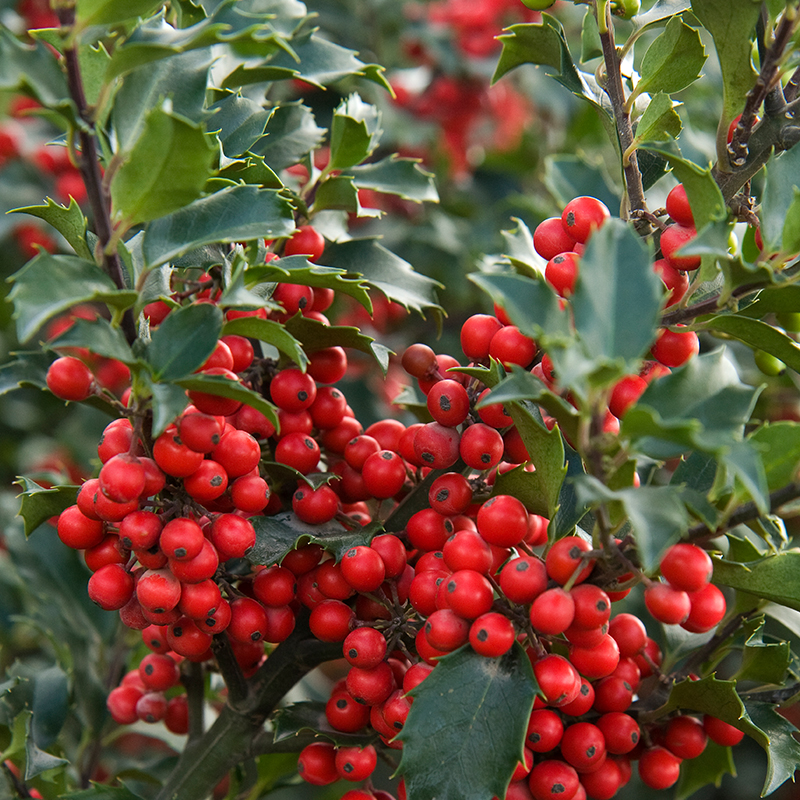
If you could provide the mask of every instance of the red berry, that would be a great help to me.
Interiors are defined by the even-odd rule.
[[[664,747],[656,746],[645,749],[640,755],[638,767],[640,776],[643,782],[649,787],[657,790],[669,788],[676,783],[680,774],[681,759],[674,755]]]
[[[599,200],[593,197],[583,196],[572,199],[562,211],[561,219],[564,229],[572,238],[581,243],[587,242],[593,231],[603,225],[610,216],[608,208]]]
[[[664,328],[658,335],[656,341],[651,349],[653,357],[664,366],[673,368],[682,366],[699,352],[699,342],[697,334],[692,331],[674,331]]]
[[[550,259],[545,267],[545,279],[552,287],[556,293],[562,297],[568,297],[573,294],[579,271],[579,257],[577,253],[571,252],[563,252]]]
[[[46,381],[48,387],[52,393],[61,399],[76,402],[87,399],[92,393],[94,382],[94,378],[88,367],[79,359],[69,356],[65,356],[55,360],[50,366],[47,372]]]
[[[675,222],[681,225],[692,227],[694,226],[694,220],[693,215],[684,186],[679,183],[668,194],[666,200],[666,209],[668,214]]]
[[[690,271],[699,268],[701,263],[701,256],[683,256],[676,254],[680,249],[695,238],[697,233],[694,227],[675,224],[665,229],[661,235],[660,246],[663,255],[672,266],[679,270]]]
[[[288,256],[293,255],[302,254],[308,256],[309,261],[316,262],[322,255],[325,248],[325,241],[323,236],[310,225],[298,226],[297,230],[287,241],[284,248],[284,255]]]
[[[660,561],[660,568],[662,576],[674,587],[689,592],[695,592],[707,585],[711,578],[713,571],[713,563],[707,552],[696,545],[689,543],[678,543],[667,548]]]
[[[512,646],[515,640],[516,633],[512,622],[502,614],[495,612],[488,612],[476,618],[470,627],[469,640],[473,649],[480,654],[487,657],[498,657],[506,653]]]

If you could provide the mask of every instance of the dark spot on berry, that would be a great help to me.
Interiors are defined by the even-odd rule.
[[[346,709],[348,704],[346,699],[340,699],[336,701],[336,707],[340,709]]]
[[[174,557],[178,559],[185,558],[187,554],[186,548],[180,547],[175,549],[174,553]]]
[[[574,546],[569,550],[568,554],[571,559],[575,560],[579,560],[582,556],[583,552],[580,547]]]
[[[485,629],[481,629],[478,633],[476,639],[477,637],[478,641],[485,642],[489,637],[488,633]]]
[[[563,794],[566,790],[564,784],[554,784],[550,790],[551,794]]]
[[[567,213],[566,219],[566,223],[567,227],[571,227],[575,225],[575,217],[574,212],[571,211]]]
[[[596,751],[596,747],[594,746],[590,746],[586,751],[585,755],[586,754],[587,758],[590,758],[595,755]]]
[[[308,398],[308,394],[307,391],[303,390],[301,390],[297,393],[297,397],[301,402],[305,402]]]
[[[447,592],[451,593],[455,591],[457,588],[457,582],[453,580],[450,580],[447,585]]]
[[[351,773],[354,769],[353,765],[349,762],[346,762],[343,767],[343,771],[347,773]]]
[[[487,464],[491,463],[491,458],[490,454],[486,453],[482,453],[480,457],[480,461],[485,464]]]
[[[352,659],[354,659],[358,657],[358,653],[357,649],[353,648],[351,648],[348,652],[348,656]]]
[[[152,664],[147,664],[147,665],[144,670],[147,675],[152,675],[154,671],[154,668]]]
[[[515,567],[516,571],[520,572],[524,572],[528,570],[530,566],[528,562],[524,561],[520,561]]]
[[[307,308],[306,307],[308,302],[308,298],[304,296],[303,295],[298,302],[298,308],[303,309]]]
[[[534,732],[534,733],[529,734],[528,739],[532,744],[534,744],[538,743],[541,739],[541,735],[539,734]]]
[[[434,458],[433,454],[429,452],[425,452],[421,454],[421,459],[426,462],[431,463],[433,463],[435,459]]]
[[[216,475],[211,479],[210,484],[211,486],[216,488],[222,484],[222,478],[220,475]]]
[[[315,447],[315,443],[312,439],[308,438],[304,438],[304,444],[308,449],[313,450]]]
[[[443,394],[439,399],[440,409],[444,411],[450,411],[451,407],[450,399]]]
[[[441,489],[436,495],[436,502],[445,502],[448,498],[450,493],[448,489]]]
[[[175,638],[179,638],[183,635],[183,631],[181,626],[177,626],[175,628],[174,626],[172,633]]]
[[[220,439],[220,435],[218,434],[213,434],[211,437],[211,442],[215,445],[219,444]]]
[[[258,641],[262,638],[262,634],[258,631],[253,631],[250,636],[250,637],[253,642],[257,642]]]
[[[454,526],[451,520],[447,519],[444,523],[443,526],[448,534],[452,534],[454,531]]]
[[[608,609],[608,604],[602,599],[597,602],[596,606],[597,610],[603,612]]]
[[[391,460],[394,458],[394,454],[389,451],[385,451],[381,453],[381,458],[384,460]]]

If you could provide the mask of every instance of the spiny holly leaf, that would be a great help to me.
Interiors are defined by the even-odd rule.
[[[317,148],[325,138],[326,130],[317,126],[313,113],[307,106],[295,103],[277,106],[267,124],[264,137],[252,147],[252,152],[263,157],[272,169],[277,171],[298,163],[311,151]]]
[[[286,326],[271,320],[265,320],[252,317],[243,317],[225,322],[222,335],[235,334],[257,339],[266,342],[285,354],[295,362],[301,370],[305,371],[308,362],[308,358],[303,350],[301,342],[287,330]]]
[[[424,202],[438,202],[439,199],[435,184],[434,175],[423,169],[417,159],[401,158],[396,153],[377,162],[351,168],[346,173],[351,176],[356,187],[369,189],[382,193],[396,195],[404,199],[419,203]]]
[[[32,716],[28,716],[26,724],[25,758],[25,764],[24,779],[27,781],[47,771],[69,764],[68,760],[53,755],[40,748],[37,744],[32,734]]]
[[[325,709],[325,703],[317,701],[304,701],[292,704],[277,710],[272,716],[274,731],[274,742],[278,742],[295,737],[302,731],[312,731],[339,746],[365,745],[375,741],[375,733],[364,733],[360,734],[344,733],[333,728],[327,720]]]
[[[68,103],[69,93],[65,76],[51,52],[43,43],[37,42],[32,45],[25,44],[12,35],[4,25],[0,30],[0,90],[9,91],[21,91],[32,96],[42,104],[49,107]]]
[[[135,793],[123,784],[116,786],[110,786],[105,784],[93,783],[91,788],[72,792],[61,795],[61,800],[142,800],[141,795]]]
[[[522,332],[540,342],[543,346],[568,340],[570,336],[574,335],[570,328],[569,316],[559,306],[558,299],[550,286],[543,281],[520,275],[500,273],[471,273],[468,278],[487,293],[491,299],[505,310],[514,324],[518,326]]]
[[[716,717],[741,730],[758,742],[766,752],[768,760],[766,780],[761,793],[762,797],[774,791],[787,780],[793,778],[800,756],[800,744],[792,735],[796,730],[795,726],[775,711],[774,705],[760,703],[744,704],[738,695],[735,681],[719,681],[713,675],[696,681],[687,680],[674,684],[668,702],[659,709],[659,715],[680,709],[704,713]]]
[[[726,314],[713,317],[703,324],[703,328],[725,334],[741,341],[753,348],[763,350],[773,355],[796,372],[800,372],[800,346],[782,330],[760,320],[736,314]]]
[[[754,681],[761,685],[782,685],[785,681],[787,671],[792,663],[792,656],[789,643],[785,641],[764,641],[763,618],[757,628],[747,639],[742,651],[742,662],[734,677],[739,681]]]
[[[160,108],[155,108],[147,114],[143,130],[111,182],[111,194],[116,218],[130,225],[153,220],[184,208],[199,196],[211,171],[216,148],[201,126],[192,123]]]
[[[258,393],[239,383],[221,376],[196,373],[190,376],[175,380],[175,383],[188,391],[197,391],[239,401],[245,405],[250,406],[263,413],[277,429],[279,425],[275,406]]]
[[[14,359],[0,366],[0,395],[25,386],[31,386],[41,389],[46,389],[46,374],[52,360],[51,354],[40,351],[16,353]]]
[[[415,272],[409,263],[384,247],[374,237],[334,243],[326,248],[324,258],[330,264],[341,268],[349,272],[361,275],[366,282],[378,289],[389,299],[414,310],[424,316],[425,309],[430,309],[437,313],[442,312],[436,294],[436,290],[443,287],[437,281]]]
[[[526,275],[538,279],[544,274],[545,261],[537,252],[534,246],[532,233],[526,224],[519,218],[512,218],[516,224],[515,228],[501,231],[504,242],[503,256],[499,260],[507,259],[521,275]]]
[[[362,207],[358,189],[351,176],[343,175],[335,175],[325,179],[319,184],[314,196],[313,213],[332,209],[345,211],[349,214],[354,214],[358,217],[377,217],[382,214],[379,208]]]
[[[210,132],[216,132],[225,155],[230,158],[236,158],[245,154],[262,135],[272,112],[240,94],[232,93],[208,107],[214,115],[207,126]]]
[[[545,184],[561,208],[574,198],[583,195],[587,195],[597,198],[611,208],[618,207],[620,202],[619,194],[610,186],[606,174],[596,163],[590,162],[583,156],[574,154],[553,154],[545,158],[545,167],[544,180]],[[587,12],[587,17],[595,18],[591,12]]]
[[[663,92],[669,94],[679,91],[694,82],[699,76],[707,56],[698,32],[686,24],[678,17],[674,16],[669,20],[663,33],[655,39],[645,53],[640,68],[641,77],[634,90],[635,96],[645,93]]]
[[[289,236],[294,228],[294,218],[290,202],[275,190],[246,185],[239,185],[222,189],[152,223],[147,227],[144,244],[145,263],[150,267],[162,264],[201,246],[216,243],[228,243],[263,238],[277,238]]]
[[[77,4],[76,19],[80,26],[106,25],[117,24],[142,16],[147,16],[162,4],[156,0],[128,0],[124,3],[120,3],[115,0],[81,0]]]
[[[68,207],[64,207],[48,197],[44,205],[29,206],[12,209],[9,213],[26,213],[42,219],[53,227],[61,234],[80,257],[89,260],[93,258],[92,253],[86,241],[87,220],[74,198],[70,196],[70,203]]]
[[[120,309],[130,307],[136,301],[137,295],[134,291],[118,290],[113,281],[94,263],[75,256],[40,254],[9,278],[14,284],[8,296],[13,303],[19,342],[27,342],[47,320],[81,303],[104,302]]]
[[[382,132],[380,125],[380,113],[375,106],[364,102],[357,94],[353,93],[342,101],[334,111],[331,130],[331,155],[327,169],[346,169],[359,164],[370,156],[378,145]]]
[[[137,360],[121,330],[112,326],[107,320],[100,318],[91,321],[79,318],[73,321],[69,328],[50,343],[53,348],[81,347],[90,349],[93,354],[118,360],[126,364],[132,364]]]
[[[291,53],[282,50],[258,66],[239,66],[223,80],[223,87],[234,87],[251,83],[284,79],[299,79],[317,86],[322,87],[348,76],[362,77],[392,91],[383,74],[383,68],[375,64],[366,64],[356,57],[355,52],[312,33],[305,38],[296,36],[291,42]]]
[[[760,11],[760,4],[751,2],[731,3],[727,0],[692,0],[691,7],[694,14],[713,37],[722,72],[723,92],[723,112],[718,131],[718,144],[721,132],[723,142],[730,123],[743,107],[747,93],[754,84],[756,77],[752,62],[752,36]]]
[[[725,775],[737,776],[731,747],[725,747],[717,744],[709,739],[703,752],[698,757],[685,760],[681,765],[680,777],[675,789],[675,800],[686,800],[703,787],[711,785],[719,788]]]
[[[793,549],[767,556],[757,561],[742,563],[723,560],[715,560],[713,582],[739,590],[800,611],[800,550]]]
[[[152,396],[151,403],[153,415],[152,434],[155,437],[159,436],[186,408],[188,401],[185,389],[175,384],[167,383],[150,382],[149,389]]]
[[[388,369],[389,357],[393,352],[370,337],[362,334],[358,328],[349,326],[331,326],[298,314],[286,321],[286,329],[301,342],[306,351],[313,352],[327,347],[338,346],[356,349],[374,357],[385,376]]]
[[[566,443],[565,446],[566,476],[562,485],[559,497],[557,512],[551,522],[549,532],[550,540],[556,540],[573,533],[577,525],[588,515],[591,520],[589,503],[579,499],[576,487],[579,478],[586,475],[582,460],[576,451]],[[586,529],[591,529],[591,524]]]
[[[277,259],[266,264],[247,268],[247,283],[280,282],[289,282],[314,287],[331,288],[335,291],[351,296],[369,311],[372,312],[372,305],[364,279],[342,268],[321,265],[308,261],[307,257],[302,255],[292,255]],[[328,258],[326,253],[322,258]]]
[[[630,437],[637,450],[657,458],[668,458],[696,448],[708,453],[718,453],[741,439],[743,426],[749,420],[752,409],[760,390],[742,383],[734,366],[725,358],[722,349],[693,358],[683,367],[651,383],[636,405],[627,412],[622,421],[621,432],[623,436]]]
[[[793,482],[798,473],[798,466],[800,466],[800,426],[793,422],[780,421],[772,423],[766,423],[759,428],[750,435],[749,441],[759,448],[769,491],[774,491]]]
[[[795,193],[800,181],[798,174],[800,167],[800,153],[797,148],[792,148],[771,158],[765,167],[766,173],[762,202],[760,207],[761,231],[766,252],[781,250],[784,230],[787,224],[790,209],[795,201]]]
[[[70,710],[68,681],[66,674],[57,664],[35,673],[32,707],[33,714],[32,721],[32,738],[38,747],[45,749],[54,744]]]
[[[662,299],[661,281],[651,268],[652,258],[647,248],[631,226],[612,218],[593,234],[580,261],[580,267],[572,303],[575,328],[588,354],[596,361],[624,362],[626,371],[634,371],[654,340],[658,325]]]
[[[520,645],[515,644],[512,650],[500,658],[485,658],[466,646],[442,658],[428,677],[411,692],[414,699],[406,724],[396,738],[403,742],[402,759],[397,771],[404,775],[408,800],[484,800],[493,796],[503,797],[517,763],[521,758],[527,724],[537,687],[530,663]]]
[[[680,488],[673,486],[644,486],[613,491],[592,476],[582,476],[574,481],[579,503],[595,505],[599,503],[619,504],[630,521],[636,539],[637,549],[643,568],[647,571],[655,564],[660,553],[686,530],[690,518],[681,499]]]
[[[147,359],[151,367],[155,379],[159,381],[172,381],[189,375],[202,366],[214,349],[222,331],[223,317],[221,310],[216,306],[208,304],[195,304],[174,309],[154,331],[147,352]]]
[[[176,28],[166,22],[162,12],[143,21],[122,44],[114,49],[112,61],[107,69],[106,80],[110,81],[136,67],[194,49],[207,47],[217,42],[231,42],[249,40],[262,43],[274,41],[281,44],[285,40],[270,23],[277,22],[274,11],[261,13],[253,11],[253,6],[242,8],[238,0],[222,0],[206,18],[185,28]]]
[[[322,525],[310,525],[301,521],[293,512],[283,512],[269,517],[256,517],[251,520],[256,532],[256,543],[246,555],[250,563],[270,565],[280,561],[288,551],[292,549],[299,540],[319,544],[333,554],[337,562],[351,546],[368,545],[381,529],[379,524],[348,530],[335,520]]]
[[[28,478],[21,476],[14,483],[20,487],[22,491],[18,496],[21,500],[19,515],[24,521],[25,536],[30,536],[36,529],[50,518],[58,515],[68,507],[75,503],[78,487],[74,486],[61,486],[46,488]]]
[[[642,30],[646,27],[656,25],[674,16],[690,9],[691,5],[690,0],[658,0],[647,12],[634,16],[632,20],[634,27],[636,31]]]

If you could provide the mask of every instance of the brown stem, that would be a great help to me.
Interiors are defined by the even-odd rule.
[[[605,31],[600,33],[606,72],[605,91],[611,101],[619,140],[620,150],[623,155],[623,170],[628,200],[628,217],[633,216],[635,229],[642,234],[649,232],[649,224],[645,215],[647,210],[641,173],[639,169],[637,155],[635,150],[629,152],[634,140],[633,131],[630,116],[625,106],[625,95],[622,81],[619,58],[614,36],[614,32],[610,10],[610,3],[606,7],[606,19]]]
[[[660,326],[667,327],[690,321],[702,316],[715,313],[719,310],[720,294],[715,295],[699,303],[683,308],[672,310],[662,315]],[[731,294],[731,298],[738,300],[763,288],[764,284],[748,284],[737,287]]]
[[[766,51],[757,80],[747,95],[743,111],[727,149],[731,166],[737,168],[744,166],[747,160],[749,139],[756,121],[756,113],[768,96],[779,84],[779,64],[784,52],[792,37],[798,22],[797,9],[788,5],[776,30],[772,44]],[[785,104],[777,102],[779,108]]]
[[[194,741],[200,738],[204,732],[204,699],[205,683],[202,664],[191,661],[182,676],[182,683],[186,689],[189,717],[189,726],[188,735],[189,741]]]
[[[106,253],[106,247],[111,239],[113,230],[110,214],[110,201],[104,189],[98,156],[94,120],[85,96],[77,49],[73,44],[67,44],[64,49],[63,56],[70,95],[76,106],[81,125],[78,131],[80,146],[78,167],[86,188],[98,239],[97,251],[100,255],[103,268],[114,282],[118,289],[127,288],[121,260],[117,252]],[[135,323],[131,312],[127,311],[122,318],[122,328],[130,344],[136,339]],[[58,8],[59,20],[62,28],[72,28],[75,23],[75,7]]]
[[[743,504],[735,509],[723,526],[713,529],[701,523],[688,529],[685,538],[690,541],[694,541],[712,538],[734,528],[740,524],[757,519],[764,515],[752,501]],[[800,498],[800,483],[791,483],[769,494],[769,512],[774,513],[782,506],[791,501]]]

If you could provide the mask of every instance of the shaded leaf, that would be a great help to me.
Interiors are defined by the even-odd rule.
[[[46,389],[46,374],[52,360],[52,355],[41,351],[16,353],[14,359],[0,366],[0,395],[25,386],[31,386],[41,389]]]
[[[375,106],[364,102],[357,94],[353,93],[342,101],[334,111],[331,129],[331,155],[327,169],[347,169],[360,163],[372,154],[378,145],[382,132],[380,125],[380,113]]]
[[[715,560],[713,582],[721,585],[730,587],[800,611],[800,550],[792,549],[780,553],[769,555],[757,561],[742,563],[723,560]]]
[[[736,680],[741,681],[753,681],[763,685],[781,685],[785,682],[787,670],[793,661],[789,643],[784,641],[764,641],[763,619],[761,625],[747,638],[742,651],[742,663],[736,673]]]
[[[380,290],[387,298],[415,311],[423,315],[426,309],[440,311],[436,290],[441,288],[441,284],[434,280],[414,271],[409,263],[384,247],[374,238],[368,239],[356,239],[332,244],[325,249],[324,258],[330,265],[342,268],[348,272],[359,274],[371,285]]]
[[[632,20],[635,30],[639,31],[649,26],[658,24],[691,8],[691,0],[657,0],[648,11],[634,16]]]
[[[546,156],[544,180],[547,187],[558,203],[562,207],[576,197],[583,195],[589,195],[602,201],[610,208],[619,208],[620,198],[614,187],[610,185],[601,165],[589,162],[581,154],[554,154]],[[594,19],[592,12],[587,12],[587,17]]]
[[[256,532],[256,543],[246,555],[250,563],[270,565],[278,562],[301,540],[318,544],[333,554],[337,562],[351,546],[368,545],[381,529],[378,523],[366,527],[348,530],[336,520],[322,525],[310,525],[301,521],[293,512],[283,512],[276,515],[265,517],[255,517],[251,519]]]
[[[208,125],[209,132],[216,132],[221,143],[224,154],[231,159],[245,154],[262,135],[272,112],[264,108],[250,99],[237,94],[231,93],[209,107],[209,111],[215,113]]]
[[[222,331],[223,335],[234,334],[257,339],[271,345],[288,356],[304,371],[309,360],[302,348],[301,342],[290,333],[284,325],[271,320],[265,320],[252,317],[242,317],[226,322]]]
[[[76,17],[79,24],[83,26],[118,24],[139,16],[147,16],[161,4],[160,0],[128,0],[124,3],[120,3],[116,0],[80,0],[77,4]]]
[[[184,388],[171,383],[152,383],[150,389],[152,396],[151,404],[153,413],[152,434],[155,437],[159,436],[184,410],[189,402]]]
[[[65,77],[49,49],[41,42],[37,42],[32,45],[26,44],[15,38],[4,25],[0,30],[0,90],[11,91],[21,91],[31,95],[45,106],[57,106],[61,103],[67,103],[70,96]]]
[[[19,515],[24,521],[25,536],[30,536],[36,529],[50,518],[58,515],[68,507],[75,503],[78,487],[74,486],[57,486],[49,489],[23,476],[18,478],[15,482],[22,490],[18,496],[21,501]]]
[[[53,227],[63,236],[79,257],[89,260],[93,258],[92,253],[86,241],[87,220],[75,199],[71,197],[69,207],[64,207],[48,197],[44,205],[29,206],[12,209],[9,213],[25,213],[42,219]]]
[[[658,92],[653,96],[644,113],[638,122],[635,133],[635,142],[656,141],[662,141],[671,138],[677,138],[682,128],[682,123],[670,97],[663,92]]]
[[[60,796],[61,800],[142,800],[141,796],[133,792],[123,784],[116,786],[110,786],[105,784],[93,783],[91,788],[67,793]]]
[[[719,745],[709,739],[703,752],[698,757],[685,760],[681,766],[680,776],[675,789],[675,800],[686,800],[701,788],[709,785],[720,786],[725,775],[737,776],[731,747]]]
[[[293,737],[306,730],[318,733],[326,739],[339,746],[365,745],[375,740],[375,733],[344,733],[333,728],[328,721],[325,712],[325,703],[317,701],[303,701],[294,703],[279,709],[273,714],[272,719],[274,727],[274,739],[276,743]]]
[[[14,283],[8,297],[14,304],[14,313],[19,341],[24,343],[30,339],[47,320],[81,303],[104,302],[117,308],[123,309],[131,306],[137,298],[136,292],[117,289],[113,281],[94,263],[75,256],[40,254],[8,279]]]
[[[252,147],[252,152],[263,157],[272,169],[278,171],[301,161],[303,157],[320,145],[325,137],[326,130],[317,126],[313,113],[307,106],[300,104],[286,104],[275,108],[267,124],[264,137]]]
[[[250,406],[263,413],[277,429],[279,426],[275,407],[261,395],[239,383],[220,376],[196,373],[190,376],[175,380],[173,382],[189,391],[196,391],[239,401],[245,405]]]
[[[800,427],[796,423],[785,421],[779,421],[771,423],[765,423],[750,435],[749,440],[760,449],[762,462],[769,491],[774,491],[791,483],[795,480],[800,462]]]
[[[466,646],[440,659],[432,673],[411,692],[414,699],[406,724],[396,738],[403,742],[402,757],[398,771],[404,775],[409,800],[434,797],[438,800],[483,800],[494,795],[503,797],[517,762],[521,760],[526,728],[537,687],[528,658],[520,646],[516,643],[512,650],[500,658],[484,658]],[[457,692],[458,703],[452,701]]]
[[[90,349],[93,354],[119,360],[126,364],[133,364],[136,360],[121,329],[113,327],[105,318],[100,318],[90,321],[77,317],[66,331],[50,342],[52,348],[80,347]]]
[[[578,453],[569,445],[565,443],[565,455],[566,475],[560,491],[557,514],[551,521],[549,535],[552,541],[573,533],[577,525],[590,514],[590,503],[579,498],[576,488],[580,478],[586,474],[583,467],[583,463]],[[591,529],[591,524],[586,529]]]
[[[800,346],[782,330],[762,321],[746,316],[734,314],[724,314],[713,317],[706,322],[703,327],[713,331],[717,331],[739,340],[753,348],[763,350],[773,355],[796,372],[800,372]]]
[[[52,755],[39,747],[36,742],[32,733],[32,716],[28,715],[26,722],[25,761],[24,780],[28,781],[44,772],[69,764],[69,760]]]
[[[155,379],[159,381],[171,381],[189,375],[202,366],[213,351],[221,333],[223,324],[223,316],[219,307],[209,304],[192,304],[174,309],[153,332],[147,354],[147,359],[152,369]]]
[[[201,127],[160,108],[154,108],[147,115],[143,130],[111,182],[111,192],[115,215],[131,225],[159,218],[183,208],[199,196],[210,174],[215,151],[212,141]]]
[[[201,246],[217,242],[228,243],[263,238],[277,238],[289,236],[294,228],[292,208],[288,200],[273,189],[263,189],[253,186],[241,185],[226,188],[198,200],[186,207],[153,222],[147,227],[144,244],[144,254],[147,265],[153,267],[175,258]]]
[[[69,712],[69,692],[67,676],[59,666],[55,665],[39,671],[35,675],[32,705],[32,734],[34,741],[39,748],[46,749],[54,743],[66,720]]]
[[[800,168],[800,150],[795,147],[772,157],[765,167],[765,180],[762,201],[759,211],[761,222],[760,228],[766,252],[778,251],[782,248],[785,227],[789,224],[789,211],[795,201],[795,194],[800,184],[799,172]]]
[[[286,329],[301,342],[305,350],[310,352],[329,347],[338,346],[356,349],[374,357],[385,376],[389,365],[389,356],[393,352],[370,337],[362,334],[358,328],[349,326],[331,326],[298,314],[286,321]]]
[[[320,183],[314,196],[313,212],[316,213],[322,210],[336,209],[345,211],[358,217],[373,216],[380,216],[380,209],[362,207],[358,190],[353,181],[352,176],[338,175],[327,178]]]
[[[402,158],[396,154],[392,155],[376,162],[352,168],[348,171],[356,187],[370,189],[377,192],[391,194],[415,202],[439,202],[439,197],[436,189],[434,175],[426,171],[416,159]]]

